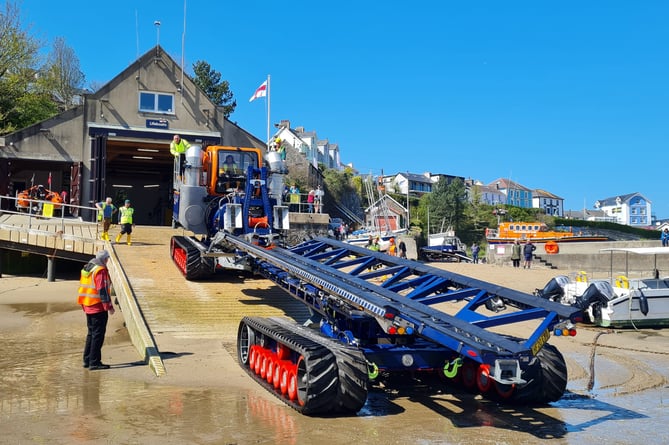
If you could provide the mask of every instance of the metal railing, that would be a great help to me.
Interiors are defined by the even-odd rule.
[[[323,203],[322,200],[317,207],[316,203],[307,203],[308,193],[294,194],[288,193],[284,195],[282,204],[288,207],[290,212],[297,213],[323,213]],[[290,198],[298,194],[298,198]]]
[[[98,225],[96,221],[86,221],[79,215],[84,214],[88,214],[97,215],[98,209],[94,207],[83,206],[61,203],[56,203],[42,200],[21,198],[20,201],[29,203],[28,207],[19,204],[19,197],[5,196],[0,195],[0,214],[22,215],[27,218],[28,229],[34,225],[41,224],[46,220],[50,222],[56,221],[60,221],[60,230],[64,230],[65,224],[70,224],[74,223],[88,225]]]

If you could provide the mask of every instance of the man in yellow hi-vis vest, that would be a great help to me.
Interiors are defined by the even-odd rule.
[[[95,258],[89,261],[81,271],[78,301],[86,315],[88,331],[83,356],[83,367],[92,370],[110,369],[109,365],[102,363],[101,358],[101,351],[104,341],[109,313],[114,314],[115,310],[111,298],[111,283],[106,265],[110,256],[107,250],[102,250],[96,254]]]
[[[173,135],[173,140],[170,145],[170,151],[173,156],[178,160],[179,164],[179,175],[183,175],[183,169],[185,157],[185,154],[188,148],[190,148],[190,144],[187,140],[182,138],[177,134]]]
[[[123,234],[127,234],[127,245],[131,245],[131,236],[133,224],[133,220],[134,208],[131,207],[131,200],[125,200],[125,205],[119,209],[120,215],[121,232],[117,236],[115,241],[119,243]]]

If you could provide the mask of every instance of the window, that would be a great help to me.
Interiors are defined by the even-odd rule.
[[[139,94],[139,111],[146,112],[168,114],[174,114],[174,96],[171,94],[148,92],[144,91]]]

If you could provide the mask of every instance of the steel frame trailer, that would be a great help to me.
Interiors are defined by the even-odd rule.
[[[561,399],[566,387],[567,371],[564,359],[558,350],[547,342],[551,335],[576,335],[573,324],[582,318],[579,310],[507,288],[327,238],[314,238],[289,249],[260,247],[237,236],[221,235],[219,241],[244,252],[256,272],[269,279],[309,307],[312,314],[311,323],[302,325],[288,320],[245,317],[240,323],[237,342],[239,363],[250,375],[303,414],[355,413],[364,405],[369,385],[384,384],[392,379],[436,374],[444,379],[494,399],[512,403],[543,404]]]

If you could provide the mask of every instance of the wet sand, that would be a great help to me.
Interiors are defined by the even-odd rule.
[[[669,421],[669,334],[668,330],[615,331],[581,327],[576,338],[554,338],[550,341],[564,354],[570,374],[565,398],[549,406],[537,408],[501,406],[456,389],[411,388],[389,392],[371,391],[367,404],[357,416],[342,418],[311,418],[300,415],[255,384],[235,362],[235,338],[180,337],[169,339],[174,351],[161,350],[168,374],[158,378],[141,362],[128,337],[120,312],[111,316],[102,359],[113,367],[105,371],[89,371],[81,368],[81,352],[86,331],[84,314],[75,303],[77,281],[47,282],[44,278],[4,276],[0,279],[0,334],[2,341],[0,363],[0,443],[25,444],[119,443],[130,444],[298,444],[307,443],[348,444],[354,441],[373,444],[532,443],[540,439],[553,439],[553,443],[661,444],[669,443],[669,432],[665,426]],[[547,269],[526,270],[481,264],[445,264],[439,267],[529,293],[559,272]]]

